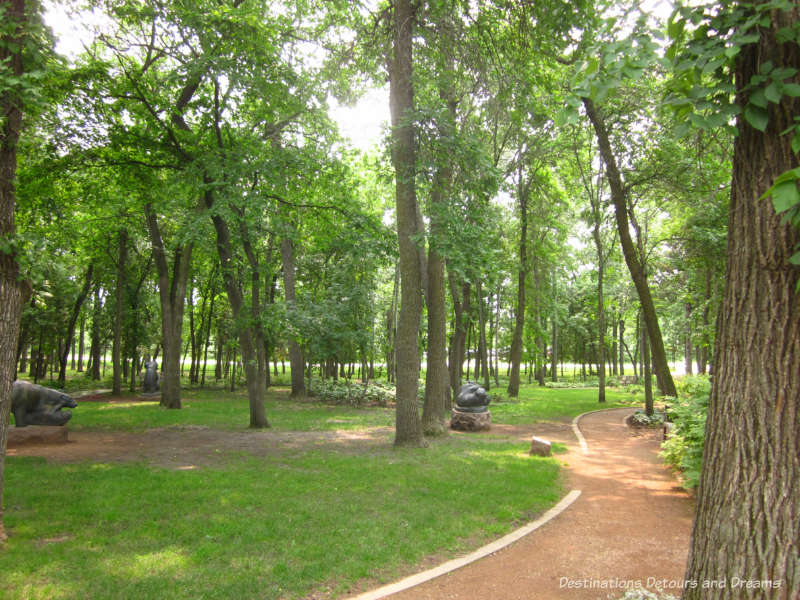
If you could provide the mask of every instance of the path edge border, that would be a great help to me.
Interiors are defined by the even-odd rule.
[[[631,407],[610,407],[612,408],[597,409],[580,414],[573,418],[571,425],[573,432],[579,443],[582,453],[587,454],[589,451],[588,444],[579,427],[579,421],[585,416],[596,413],[630,409]]]
[[[537,519],[498,539],[464,556],[447,561],[436,567],[410,576],[379,588],[347,598],[349,600],[378,600],[421,584],[451,572],[499,551],[512,544],[545,524],[556,517],[570,506],[581,494],[581,490],[571,490],[554,506]]]

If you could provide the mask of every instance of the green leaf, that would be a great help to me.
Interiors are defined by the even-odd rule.
[[[764,91],[764,95],[767,100],[776,104],[780,102],[781,94],[776,83],[772,82]]]
[[[798,266],[800,266],[800,250],[793,255],[789,258],[789,263]],[[800,282],[798,282],[798,286],[800,289]]]
[[[792,149],[795,154],[800,154],[800,131],[799,131],[797,132],[796,132],[791,145]]]
[[[751,95],[749,100],[750,104],[763,108],[767,107],[768,103],[764,89],[756,89]]]
[[[768,122],[768,117],[767,113],[763,108],[750,104],[745,108],[744,117],[750,125],[761,132],[765,132]]]
[[[791,97],[800,97],[800,84],[794,83],[787,83],[782,85],[782,92],[787,95]]]
[[[794,206],[800,203],[800,192],[795,181],[787,181],[774,186],[771,196],[772,196],[773,207],[778,215],[790,209]]]
[[[786,67],[782,67],[776,69],[772,71],[771,76],[772,79],[778,81],[782,81],[791,77],[797,74],[798,70],[796,68]]]

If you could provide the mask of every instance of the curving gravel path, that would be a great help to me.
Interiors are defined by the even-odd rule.
[[[638,586],[654,591],[659,588],[678,597],[687,555],[695,502],[682,490],[658,456],[660,432],[638,433],[628,428],[622,421],[633,409],[620,409],[587,414],[579,420],[579,427],[587,442],[588,452],[583,453],[574,438],[565,459],[568,463],[566,489],[582,490],[580,497],[563,513],[526,537],[497,553],[411,589],[389,596],[391,600],[489,599],[494,600],[603,600],[620,598],[628,587]]]

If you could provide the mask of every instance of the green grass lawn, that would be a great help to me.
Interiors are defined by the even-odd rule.
[[[643,402],[643,395],[621,391],[616,391],[606,388],[606,404],[599,404],[597,399],[598,393],[597,388],[554,388],[542,387],[535,384],[521,386],[519,398],[512,401],[505,401],[491,404],[492,421],[497,423],[514,424],[528,424],[545,421],[567,421],[582,413],[598,409],[637,406]]]
[[[0,552],[0,599],[173,598],[298,598],[327,593],[339,598],[366,581],[386,582],[413,571],[423,558],[435,555],[444,559],[472,549],[507,532],[553,505],[563,495],[557,458],[529,458],[526,445],[494,436],[462,435],[436,439],[426,449],[394,449],[388,443],[347,449],[309,448],[279,449],[260,457],[235,452],[215,465],[188,470],[170,470],[146,464],[93,463],[55,464],[42,459],[7,457],[4,518],[11,539]],[[144,402],[83,402],[74,412],[71,429],[130,431],[174,425],[203,425],[232,430],[246,428],[248,415],[245,393],[186,390],[183,410],[171,411]],[[285,391],[270,391],[266,412],[276,429],[308,431],[393,425],[391,409],[335,407],[289,400]],[[553,389],[524,386],[519,401],[492,404],[494,422],[520,424],[544,420],[567,420],[578,413],[597,408],[596,389]],[[609,407],[632,396],[609,393]]]
[[[179,410],[167,410],[160,407],[157,401],[143,401],[132,395],[129,402],[79,402],[79,407],[73,410],[73,416],[69,423],[70,428],[76,430],[115,430],[138,431],[150,428],[186,425],[205,426],[223,429],[246,429],[249,422],[249,410],[246,390],[242,389],[232,393],[226,390],[190,389],[182,393],[183,408]],[[298,402],[289,400],[288,388],[271,388],[266,397],[265,408],[272,427],[278,430],[317,431],[394,425],[394,410],[385,408],[355,408],[343,406],[328,406],[312,402]]]
[[[92,464],[56,465],[37,459],[7,458],[5,521],[11,535],[6,551],[0,552],[0,597],[25,599],[98,598],[298,598],[329,587],[342,596],[353,582],[378,574],[387,581],[424,557],[445,549],[450,553],[469,550],[462,541],[494,538],[557,502],[561,494],[556,459],[530,458],[519,444],[484,442],[475,437],[453,436],[424,449],[395,450],[388,447],[366,454],[316,450],[256,458],[245,455],[223,467],[175,472],[143,465]]]

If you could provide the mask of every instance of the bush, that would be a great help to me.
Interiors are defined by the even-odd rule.
[[[632,425],[643,427],[650,427],[654,428],[662,426],[666,420],[666,416],[664,412],[654,411],[653,415],[648,415],[642,410],[638,410],[631,416]]]
[[[701,473],[706,421],[710,388],[710,384],[707,378],[697,377],[687,377],[679,383],[678,388],[681,395],[679,399],[672,399],[667,413],[674,423],[674,427],[669,437],[662,445],[662,457],[675,469],[683,474],[683,484],[686,489],[691,489],[697,486]]]
[[[395,402],[395,390],[393,385],[378,382],[362,383],[352,383],[348,381],[335,382],[331,380],[321,380],[315,379],[310,382],[310,389],[313,395],[322,402],[335,405],[362,406],[378,406],[387,407]]]

